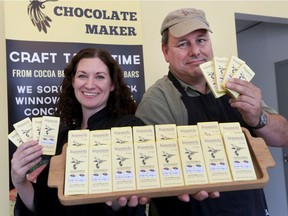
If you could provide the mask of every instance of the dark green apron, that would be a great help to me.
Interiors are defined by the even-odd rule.
[[[180,201],[175,197],[156,198],[151,200],[149,211],[149,216],[165,216],[169,215],[186,216],[265,216],[269,215],[264,193],[262,189],[256,189],[250,190],[224,192],[220,192],[220,198],[213,199],[209,198],[200,202],[190,197],[191,201],[187,203]],[[221,122],[239,122],[241,126],[250,129],[244,121],[237,109],[231,107],[229,103],[229,96],[226,95],[216,99],[214,97],[211,93],[194,97],[189,97],[177,79],[169,72],[168,76],[178,90],[182,94],[181,98],[188,112],[188,125],[194,125],[198,122],[216,121]]]

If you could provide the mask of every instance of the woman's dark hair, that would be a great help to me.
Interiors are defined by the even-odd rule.
[[[77,124],[82,118],[82,112],[81,105],[76,98],[72,84],[73,79],[75,76],[78,64],[81,59],[88,58],[98,58],[108,67],[109,73],[111,80],[114,85],[114,90],[110,92],[110,94],[107,102],[107,106],[111,114],[115,116],[120,116],[128,114],[134,114],[136,110],[136,104],[132,97],[131,92],[124,80],[124,78],[122,70],[118,63],[111,55],[108,51],[101,49],[91,48],[87,48],[81,50],[73,57],[71,61],[64,70],[64,78],[62,82],[61,91],[59,98],[57,102],[55,112],[55,116],[59,116],[62,123],[66,125]]]

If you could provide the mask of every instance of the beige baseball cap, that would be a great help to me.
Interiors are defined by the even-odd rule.
[[[189,33],[198,29],[205,29],[211,32],[208,21],[206,19],[204,11],[198,9],[190,8],[184,8],[176,10],[175,10],[171,12],[167,15],[163,21],[161,28],[161,35],[168,27],[170,32],[174,37],[181,37]]]

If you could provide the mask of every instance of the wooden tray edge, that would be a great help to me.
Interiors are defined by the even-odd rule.
[[[63,147],[62,154],[51,158],[48,180],[48,185],[49,187],[58,189],[58,195],[60,202],[64,205],[76,205],[97,203],[115,200],[120,197],[126,197],[128,198],[133,195],[140,196],[138,197],[145,196],[152,198],[156,197],[175,196],[182,194],[192,194],[200,191],[201,190],[205,190],[209,192],[217,191],[222,192],[236,190],[256,189],[264,187],[270,179],[267,170],[267,168],[275,166],[275,162],[265,142],[262,138],[258,138],[252,137],[248,130],[246,128],[242,128],[250,145],[254,166],[258,169],[257,180],[247,181],[241,181],[222,183],[215,183],[176,187],[166,187],[132,191],[127,191],[96,194],[78,195],[64,196],[64,177],[67,143]]]

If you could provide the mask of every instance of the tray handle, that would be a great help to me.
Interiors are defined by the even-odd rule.
[[[252,137],[250,133],[247,128],[242,128],[242,129],[250,143],[250,145],[253,150],[252,152],[254,153],[257,160],[259,162],[260,166],[263,171],[270,167],[274,167],[276,165],[274,160],[270,152],[268,147],[263,139],[259,137]],[[250,141],[254,140],[253,141],[253,142]]]

